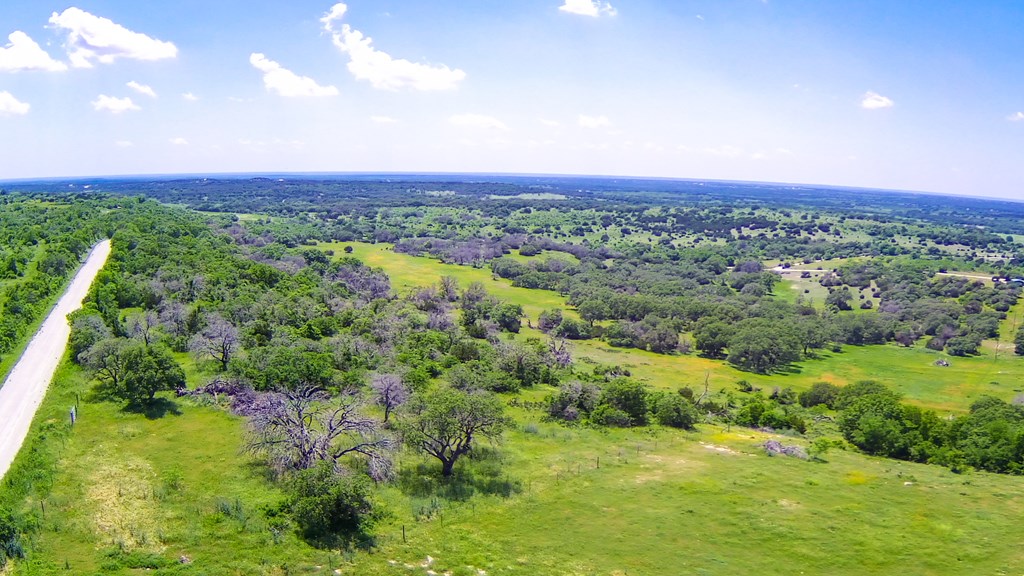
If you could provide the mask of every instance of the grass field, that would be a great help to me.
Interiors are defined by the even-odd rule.
[[[122,411],[115,404],[85,403],[73,434],[35,442],[55,452],[55,473],[36,480],[45,498],[29,497],[25,507],[45,510],[29,561],[18,565],[13,574],[151,574],[265,575],[341,573],[375,575],[488,575],[765,574],[907,574],[1018,573],[1024,566],[1018,519],[1024,511],[1024,478],[984,474],[956,475],[946,469],[873,458],[840,451],[829,452],[822,463],[766,456],[759,447],[767,435],[747,430],[704,426],[695,434],[666,429],[610,430],[576,429],[541,422],[540,413],[513,409],[518,425],[500,445],[484,448],[451,484],[440,484],[432,473],[437,465],[410,454],[401,454],[399,480],[379,492],[390,518],[379,527],[376,551],[343,554],[309,547],[289,533],[275,534],[259,512],[282,497],[267,481],[262,467],[239,452],[242,442],[240,421],[219,410],[167,398],[169,412],[159,419]],[[36,433],[63,427],[66,409],[88,385],[81,373],[66,364],[36,423]],[[534,399],[546,391],[527,392]]]

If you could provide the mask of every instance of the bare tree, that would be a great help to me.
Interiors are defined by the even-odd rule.
[[[279,471],[308,469],[325,460],[339,467],[339,460],[347,455],[360,455],[367,458],[370,476],[379,481],[389,479],[393,474],[390,452],[393,447],[393,440],[379,433],[379,423],[363,414],[364,402],[356,393],[346,393],[334,398],[315,386],[301,385],[295,389],[265,394],[250,409],[251,432],[248,447],[249,451],[267,454],[274,465]]]
[[[143,341],[146,346],[150,346],[155,336],[154,329],[158,327],[160,323],[158,316],[154,311],[148,310],[140,314],[133,316],[129,325],[129,334],[134,338]]]
[[[443,297],[449,302],[455,302],[458,298],[458,280],[452,276],[442,276],[440,280],[440,290]]]
[[[191,343],[191,348],[193,352],[201,356],[209,356],[221,363],[222,369],[226,370],[230,361],[239,345],[239,333],[236,327],[217,313],[212,313],[207,316],[207,327],[199,334],[194,337]]]
[[[378,374],[373,376],[371,386],[374,392],[376,403],[384,408],[384,417],[383,422],[387,423],[392,412],[398,407],[405,403],[410,398],[410,391],[403,383],[401,377],[395,374]]]

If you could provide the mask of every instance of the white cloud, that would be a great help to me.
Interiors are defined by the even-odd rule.
[[[8,36],[9,42],[6,46],[0,48],[0,71],[9,72],[32,70],[53,71],[64,71],[68,69],[67,65],[54,59],[26,34],[20,31],[15,31]]]
[[[508,128],[503,122],[493,117],[477,114],[467,114],[456,115],[449,118],[450,123],[457,126],[498,130],[507,130]]]
[[[560,122],[547,119],[541,118],[540,123],[545,126],[554,128],[562,126]]]
[[[182,98],[190,102],[194,102],[199,100],[199,97],[195,96],[192,92],[187,92],[182,94]]]
[[[157,96],[156,92],[150,86],[141,84],[135,81],[131,81],[126,84],[126,86],[139,93],[156,99]]]
[[[182,137],[177,137],[169,140],[170,143],[177,146],[184,146],[189,144],[188,140]]]
[[[116,114],[131,110],[140,110],[141,108],[134,103],[130,97],[119,98],[105,95],[100,95],[92,104],[96,111],[107,111],[111,113]]]
[[[868,91],[863,97],[861,103],[861,107],[865,109],[871,110],[889,108],[894,106],[894,102],[889,98],[872,91]]]
[[[264,54],[254,52],[250,57],[250,63],[258,70],[264,73],[263,79],[266,89],[285,97],[304,97],[333,96],[338,95],[338,89],[333,86],[320,86],[311,78],[298,75],[275,62],[266,58]]]
[[[16,99],[11,93],[4,91],[0,91],[0,116],[13,115],[24,115],[28,113],[31,106]]]
[[[611,126],[611,121],[605,116],[588,116],[582,114],[578,116],[578,124],[580,127],[593,129]]]
[[[132,141],[124,140],[119,140],[114,142],[117,147],[124,148],[129,148],[134,146],[134,143]]]
[[[423,91],[455,89],[466,76],[465,72],[459,69],[452,69],[445,65],[432,65],[412,62],[404,59],[395,59],[390,55],[373,47],[371,38],[345,24],[338,31],[334,25],[346,14],[347,6],[343,3],[337,3],[321,20],[325,30],[331,33],[334,45],[343,53],[349,56],[348,69],[356,79],[369,81],[376,89],[395,90],[410,88]]]
[[[1024,121],[1024,112],[1019,111],[1007,117],[1007,120],[1014,122],[1019,122]]]
[[[611,16],[615,16],[618,12],[610,3],[598,0],[564,0],[564,4],[558,10],[569,13],[593,17],[598,17],[604,14]]]
[[[398,120],[394,118],[387,116],[375,115],[370,118],[373,122],[381,124],[393,124],[398,122]]]
[[[104,64],[109,64],[120,58],[149,61],[177,57],[177,48],[173,43],[158,40],[140,33],[134,32],[106,18],[96,16],[72,6],[59,14],[54,12],[48,21],[54,26],[68,31],[68,37],[65,45],[72,65],[79,68],[91,68],[94,60]]]
[[[737,157],[744,153],[743,149],[732,145],[723,145],[718,147],[705,149],[706,153],[718,156],[729,157]]]

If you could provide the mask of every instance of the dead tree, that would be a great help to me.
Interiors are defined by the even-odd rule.
[[[249,451],[266,454],[279,472],[308,469],[324,461],[330,462],[336,467],[341,468],[340,460],[347,456],[361,456],[367,460],[370,475],[376,480],[386,480],[393,476],[390,454],[394,441],[380,433],[378,421],[363,415],[364,401],[355,392],[333,397],[315,386],[301,385],[295,389],[263,394],[251,408]]]

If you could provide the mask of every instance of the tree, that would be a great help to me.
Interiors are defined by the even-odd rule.
[[[506,303],[496,307],[492,314],[492,320],[497,323],[500,328],[506,331],[514,333],[518,333],[521,328],[521,320],[524,314],[521,306],[516,304]]]
[[[589,299],[581,302],[577,307],[577,312],[582,319],[589,322],[592,327],[595,321],[599,321],[608,319],[611,313],[607,304],[601,300],[593,299]]]
[[[222,370],[227,370],[230,361],[239,345],[239,331],[234,325],[215,312],[206,316],[206,328],[199,334],[194,337],[191,343],[191,348],[193,352],[201,356],[208,356],[220,363]]]
[[[371,383],[376,403],[384,409],[384,417],[383,422],[387,423],[392,412],[398,407],[405,403],[409,399],[410,393],[408,388],[404,384],[401,377],[395,374],[378,374],[373,376]]]
[[[729,349],[728,361],[743,369],[766,374],[799,359],[800,355],[800,345],[798,340],[786,326],[758,318],[753,318],[741,322],[729,340],[728,351]]]
[[[83,355],[84,364],[94,371],[94,377],[100,381],[102,390],[112,397],[126,401],[132,404],[145,404],[151,402],[158,391],[179,389],[185,386],[185,375],[181,367],[166,349],[158,346],[147,346],[141,342],[114,338],[98,342]]]
[[[704,355],[710,358],[721,358],[728,344],[730,331],[728,326],[722,322],[718,321],[700,322],[693,334],[695,347]]]
[[[428,394],[414,397],[408,405],[410,409],[409,416],[401,425],[404,439],[408,445],[441,461],[443,477],[452,476],[457,460],[471,451],[475,440],[482,438],[496,440],[511,424],[511,420],[504,415],[503,405],[497,397],[483,392],[466,392],[447,387],[441,387]]]
[[[71,332],[69,340],[69,347],[73,360],[81,364],[84,360],[79,357],[98,342],[111,338],[113,334],[103,321],[102,317],[94,311],[79,310],[71,314]]]
[[[845,311],[851,310],[853,297],[848,288],[844,288],[833,290],[828,295],[825,302],[827,306],[836,310]]]
[[[250,416],[249,450],[267,455],[280,472],[309,469],[325,461],[333,467],[340,467],[339,460],[348,455],[360,455],[368,460],[370,476],[377,480],[388,479],[392,474],[390,453],[393,443],[391,439],[379,433],[379,423],[363,414],[364,400],[352,391],[333,398],[317,386],[301,384],[293,388],[261,395],[248,411]]]
[[[1024,327],[1021,327],[1017,332],[1015,336],[1015,353],[1018,355],[1024,356]]]

